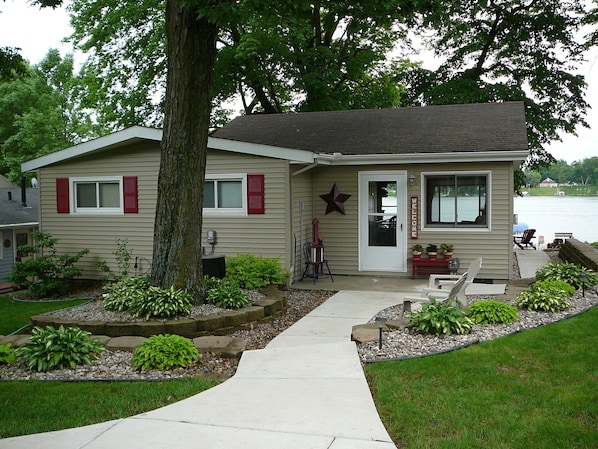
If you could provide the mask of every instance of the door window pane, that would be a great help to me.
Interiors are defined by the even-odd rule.
[[[397,246],[397,232],[396,228],[397,218],[397,183],[390,181],[370,181],[368,187],[368,217],[369,235],[368,242],[369,246]]]

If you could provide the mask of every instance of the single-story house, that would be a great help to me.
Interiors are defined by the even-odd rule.
[[[559,185],[559,183],[558,183],[549,177],[548,177],[541,182],[540,181],[539,187],[543,187],[541,188],[547,187],[551,188],[558,187]]]
[[[528,155],[526,123],[523,102],[501,103],[240,116],[209,137],[203,211],[203,248],[212,249],[207,236],[215,236],[214,253],[231,257],[244,252],[277,259],[292,272],[292,280],[300,279],[303,269],[302,244],[312,240],[314,219],[319,221],[319,233],[334,275],[376,275],[409,276],[412,244],[454,244],[454,256],[460,259],[462,271],[477,256],[485,259],[479,278],[504,281],[512,277],[513,256],[512,245],[514,172]],[[113,262],[116,239],[126,239],[136,259],[135,270],[140,273],[150,268],[162,130],[141,127],[132,127],[22,164],[23,172],[36,170],[40,186],[40,229],[60,239],[60,250],[73,253],[87,247],[90,251],[84,270],[84,277],[100,277],[92,258]]]
[[[24,245],[31,245],[33,241],[32,236],[38,225],[38,189],[18,187],[7,180],[4,176],[0,175],[0,234],[2,243],[0,247],[0,283],[7,283],[9,274],[12,270],[14,262],[19,258],[18,248]]]

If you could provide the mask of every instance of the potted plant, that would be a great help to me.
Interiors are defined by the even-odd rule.
[[[440,246],[440,251],[444,256],[445,259],[451,259],[453,252],[453,245],[451,244],[442,243]]]
[[[412,254],[414,259],[416,259],[420,258],[423,251],[423,249],[422,245],[418,244],[414,244],[412,248]]]
[[[437,245],[433,244],[428,244],[426,251],[428,255],[428,257],[432,260],[436,259],[438,251],[438,249]]]

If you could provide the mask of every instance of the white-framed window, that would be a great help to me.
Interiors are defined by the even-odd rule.
[[[122,177],[77,177],[70,179],[71,186],[70,191],[71,214],[103,215],[120,215],[124,214],[123,205],[123,196]]]
[[[491,172],[430,172],[422,174],[423,201],[424,211],[423,216],[424,220],[423,224],[426,229],[474,228],[489,229]]]
[[[203,211],[205,215],[247,215],[247,174],[223,174],[211,175],[207,174],[205,179],[203,201]]]

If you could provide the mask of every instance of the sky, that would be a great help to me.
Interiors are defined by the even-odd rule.
[[[53,10],[49,8],[42,9],[30,5],[27,0],[7,0],[0,3],[0,47],[8,46],[21,48],[21,55],[32,64],[38,63],[46,54],[50,48],[58,48],[62,55],[73,52],[72,45],[61,41],[71,33],[68,15],[64,7]],[[586,120],[592,129],[582,128],[577,129],[577,136],[571,135],[563,135],[563,141],[550,143],[546,148],[556,159],[565,161],[569,163],[592,157],[598,157],[598,49],[594,49],[592,53],[587,56],[588,62],[580,69],[580,73],[584,75],[588,84],[586,95],[586,101],[594,108],[589,110]],[[77,53],[74,60],[78,60]]]

